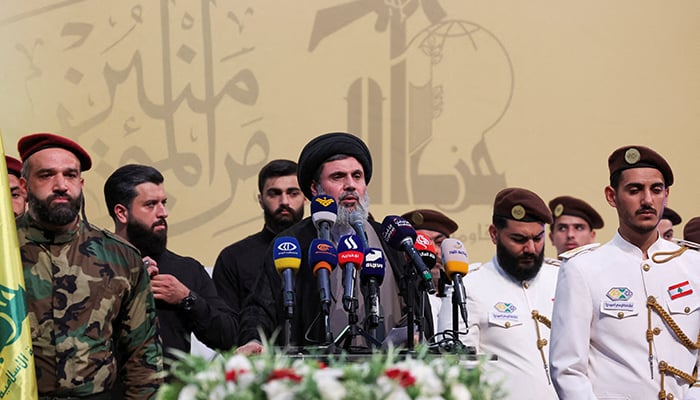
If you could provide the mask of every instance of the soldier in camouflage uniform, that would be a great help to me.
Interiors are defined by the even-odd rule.
[[[117,237],[90,224],[78,215],[83,201],[81,172],[91,168],[91,158],[77,143],[56,135],[42,133],[27,136],[19,140],[18,149],[24,164],[20,184],[27,190],[29,207],[27,213],[16,221],[25,280],[39,395],[41,399],[109,399],[117,377],[124,383],[126,399],[153,398],[162,381],[162,346],[158,337],[154,301],[147,274],[137,250]]]

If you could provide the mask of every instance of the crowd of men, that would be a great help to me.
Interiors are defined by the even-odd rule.
[[[606,244],[595,242],[605,221],[585,200],[562,195],[547,202],[526,188],[508,187],[495,195],[489,235],[496,249],[492,260],[468,267],[461,243],[450,237],[460,226],[439,210],[417,209],[379,221],[370,213],[369,186],[373,170],[372,154],[360,137],[340,131],[317,136],[304,146],[297,160],[273,160],[263,167],[258,176],[258,199],[265,221],[260,231],[221,250],[211,277],[197,260],[167,249],[168,209],[163,175],[152,166],[131,164],[120,167],[104,183],[104,199],[115,226],[112,232],[90,224],[84,214],[83,173],[91,169],[92,158],[77,142],[48,132],[25,136],[17,143],[21,161],[5,155],[23,266],[39,393],[41,399],[79,398],[83,399],[152,398],[166,377],[164,365],[179,352],[190,352],[192,334],[210,348],[260,354],[265,340],[300,351],[375,350],[391,344],[410,349],[418,342],[438,344],[451,336],[452,347],[495,356],[484,365],[488,379],[500,386],[510,399],[649,399],[700,399],[697,369],[700,357],[700,244],[700,217],[687,221],[682,240],[674,239],[673,227],[681,223],[681,216],[666,206],[674,175],[665,158],[646,146],[623,146],[608,157],[609,179],[604,196],[619,218],[616,233]],[[558,259],[545,258],[546,224]],[[306,202],[311,202],[312,215],[304,218]]]

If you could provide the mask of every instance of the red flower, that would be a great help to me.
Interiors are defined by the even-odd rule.
[[[405,388],[414,385],[417,379],[411,375],[409,371],[396,368],[391,369],[387,369],[385,373],[389,378],[398,381],[401,386]]]
[[[238,375],[247,372],[245,369],[233,370],[233,369],[229,371],[226,371],[225,376],[226,381],[236,382]]]
[[[293,370],[289,368],[279,369],[273,370],[268,378],[268,382],[279,379],[289,379],[297,383],[302,382],[302,377],[296,374]]]

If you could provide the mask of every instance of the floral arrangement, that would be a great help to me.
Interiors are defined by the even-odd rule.
[[[346,355],[328,356],[327,364],[314,357],[303,358],[286,356],[268,347],[267,351],[261,355],[249,356],[232,353],[218,355],[214,360],[209,361],[197,356],[184,355],[171,366],[170,373],[174,379],[159,390],[158,399],[165,400],[205,399],[210,400],[239,400],[268,399],[272,400],[315,399],[339,400],[344,399],[435,400],[439,399],[456,400],[486,400],[502,398],[502,394],[499,388],[486,382],[480,363],[472,361],[468,365],[456,355],[429,355],[424,348],[412,356],[400,356],[398,350],[392,349],[387,352],[368,355],[366,361],[348,361]]]

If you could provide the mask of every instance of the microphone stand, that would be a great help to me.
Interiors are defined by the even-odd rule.
[[[377,337],[376,332],[380,321],[379,312],[378,308],[374,313],[372,309],[374,304],[374,297],[379,297],[379,289],[377,284],[375,280],[372,278],[368,284],[369,288],[368,289],[369,295],[365,296],[365,309],[368,316],[366,319],[366,324],[368,327],[368,332],[371,337],[375,338]],[[377,304],[379,301],[377,299]]]
[[[321,307],[321,315],[323,320],[325,332],[325,336],[323,345],[329,345],[333,343],[333,335],[331,331],[330,322],[330,305],[322,302]]]
[[[358,325],[359,319],[357,314],[358,304],[358,300],[354,297],[347,299],[343,299],[343,307],[348,313],[348,324],[339,334],[334,343],[337,345],[341,343],[344,350],[351,352],[351,346],[354,338],[360,335],[366,340],[370,349],[380,347],[382,343]]]

